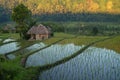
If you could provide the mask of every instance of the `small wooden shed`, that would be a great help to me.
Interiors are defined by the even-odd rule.
[[[26,33],[29,34],[31,36],[30,39],[31,40],[42,40],[50,38],[52,33],[51,28],[47,26],[45,26],[41,24],[40,25],[31,27],[31,29]]]

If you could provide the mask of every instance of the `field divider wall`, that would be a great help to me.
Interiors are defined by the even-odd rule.
[[[44,47],[34,51],[28,54],[24,55],[25,56],[21,59],[21,63],[24,68],[26,63],[26,62],[29,56],[37,52],[47,48],[53,45],[62,41],[66,39],[75,38],[79,36],[73,36],[75,37],[63,38],[50,44]]]
[[[4,38],[1,38],[0,36],[0,39],[2,39],[0,42],[2,42],[6,39],[8,39],[8,37]]]
[[[26,48],[31,46],[32,45],[36,43],[32,43],[30,44],[25,46],[17,50],[10,52],[4,54],[7,59],[7,55],[11,54],[15,54],[20,51]]]
[[[8,44],[14,42],[18,42],[16,41],[11,41],[4,43],[0,43],[0,46],[2,46],[6,44]]]
[[[16,53],[22,50],[35,44],[37,42],[32,42],[32,43],[21,48],[11,52],[5,53],[4,55],[6,59],[10,59],[7,57],[9,54],[18,54]],[[16,41],[12,41],[15,42],[20,41],[22,40],[18,40]],[[49,39],[47,39],[43,41],[45,41]],[[38,41],[41,42],[42,42],[42,41]]]
[[[61,39],[59,40],[54,42],[42,48],[41,48],[29,53],[30,54],[26,54],[22,57],[21,62],[22,66],[25,67],[26,62],[29,56],[37,52],[47,48],[54,44],[55,44],[65,39]]]
[[[92,42],[84,47],[73,54],[62,59],[58,61],[57,61],[54,63],[49,64],[41,66],[33,67],[31,68],[37,68],[38,74],[38,76],[40,72],[48,70],[55,67],[68,61],[76,57],[80,54],[82,53],[91,46],[99,42],[105,41],[106,40],[111,39],[117,36],[113,36],[111,37],[110,37],[102,39]],[[27,67],[28,70],[30,67]]]

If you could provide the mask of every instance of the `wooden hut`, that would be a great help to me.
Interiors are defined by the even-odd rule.
[[[30,39],[31,40],[42,40],[50,38],[52,33],[51,28],[47,26],[45,26],[41,24],[40,25],[31,27],[31,29],[26,33],[29,34],[31,36]]]

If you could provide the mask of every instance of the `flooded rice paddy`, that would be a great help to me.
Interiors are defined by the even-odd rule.
[[[120,80],[120,55],[114,51],[103,48],[90,47],[88,49],[78,56],[65,63],[55,67],[49,70],[42,72],[39,77],[39,80]],[[57,61],[62,59],[63,58],[72,54],[77,51],[84,46],[75,46],[74,44],[60,45],[56,44],[58,45],[53,45],[50,47],[46,49],[36,53],[30,56],[27,61],[27,66],[38,66],[53,63]]]
[[[78,56],[65,63],[55,67],[40,74],[39,79],[40,80],[120,80],[120,55],[115,52],[115,51],[99,48],[93,47],[91,47],[89,48],[81,54]],[[71,53],[67,53],[68,51],[72,49],[69,45],[69,50],[65,51],[67,52],[61,53],[59,54],[68,55]],[[37,62],[37,63],[41,62],[39,58]],[[60,59],[62,56],[59,55]],[[75,49],[75,45],[73,45],[74,47]],[[36,57],[34,56],[34,58],[38,58]],[[59,49],[58,50],[59,52]],[[49,52],[48,53],[49,55]],[[53,57],[54,59],[54,56]]]
[[[6,39],[2,42],[4,43],[12,41],[16,41],[13,39]]]
[[[45,49],[38,52],[37,52],[29,57],[27,61],[27,65],[26,63],[27,67],[30,66],[36,66],[48,64],[53,63],[57,61],[62,59],[63,58],[72,54],[79,50],[79,49],[83,47],[79,46],[75,46],[74,44],[62,45],[56,44],[58,45],[53,45]]]
[[[3,54],[14,51],[20,48],[19,43],[17,42],[14,42],[0,46],[0,54]]]
[[[39,80],[120,80],[120,54],[119,54],[112,50],[110,50],[103,48],[90,47],[81,54],[65,63],[50,69],[41,73],[40,72]],[[73,44],[69,44],[65,45],[55,44],[57,45],[53,45],[47,48],[33,54],[34,55],[29,56],[26,63],[26,67],[36,66],[40,66],[53,63],[66,57],[69,56],[79,50],[85,46],[77,46]],[[6,44],[2,46],[0,46],[0,54],[5,54],[5,53],[19,49],[21,47],[19,47],[17,42],[11,42],[13,43]],[[20,53],[25,53],[28,51],[30,52],[44,47],[47,45],[43,43],[37,43],[25,49]],[[15,58],[15,55],[11,54],[7,56],[10,58]]]

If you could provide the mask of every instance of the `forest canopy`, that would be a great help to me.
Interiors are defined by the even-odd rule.
[[[120,9],[119,0],[0,0],[0,23],[8,21],[11,21],[10,15],[11,15],[13,8],[22,3],[23,4],[30,10],[31,10],[32,14],[37,20],[42,21],[74,21],[91,22],[120,22]]]
[[[25,4],[33,13],[34,14],[52,13],[50,14],[54,13],[67,13],[69,12],[74,13],[89,12],[95,13],[97,12],[101,13],[102,12],[106,13],[104,12],[111,13],[120,13],[120,9],[119,0],[0,0],[0,5],[1,5],[5,7],[10,9],[10,10],[14,8],[12,7],[14,7],[21,3]]]

